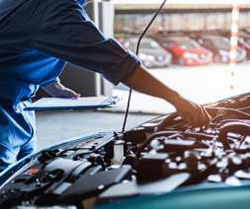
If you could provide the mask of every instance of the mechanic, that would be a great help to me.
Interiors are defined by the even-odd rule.
[[[16,161],[35,151],[36,143],[35,116],[33,111],[23,111],[24,107],[29,103],[39,88],[41,87],[51,95],[57,97],[79,97],[80,95],[62,85],[58,78],[63,69],[65,62],[73,63],[86,69],[100,73],[115,85],[121,82],[131,88],[152,96],[161,98],[174,105],[177,110],[182,117],[193,126],[199,126],[205,124],[209,121],[209,115],[203,107],[184,98],[172,89],[166,86],[147,72],[138,59],[134,54],[125,50],[113,39],[105,37],[95,26],[81,6],[83,2],[75,0],[0,0],[0,170],[4,169]]]

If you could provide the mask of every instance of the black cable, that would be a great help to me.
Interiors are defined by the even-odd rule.
[[[162,4],[160,6],[157,10],[152,18],[145,29],[144,30],[140,36],[137,43],[136,50],[136,55],[140,54],[139,53],[140,44],[142,39],[147,32],[150,27],[160,12],[164,6],[167,0],[163,0]],[[125,114],[124,119],[122,130],[122,133],[124,133],[126,126],[128,116],[130,107],[132,93],[132,89],[130,89],[129,92],[128,100]]]
[[[250,124],[239,122],[230,122],[225,124],[221,127],[220,132],[218,137],[218,141],[222,142],[224,149],[231,149],[230,145],[228,141],[227,134],[231,132],[236,133],[243,135],[249,135],[250,133]]]

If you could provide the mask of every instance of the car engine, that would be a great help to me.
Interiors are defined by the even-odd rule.
[[[0,195],[0,208],[52,208],[56,206],[60,208],[90,208],[95,205],[110,204],[114,202],[149,194],[162,194],[177,190],[193,190],[197,188],[237,186],[248,185],[250,181],[250,94],[248,93],[226,99],[207,105],[207,109],[212,117],[211,122],[205,127],[190,127],[175,113],[158,117],[124,133],[97,133],[90,135],[81,136],[64,143],[42,151],[26,158],[19,162],[4,173],[0,179],[1,188]]]

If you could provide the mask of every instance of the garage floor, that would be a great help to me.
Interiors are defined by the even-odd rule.
[[[121,131],[123,122],[124,114],[120,113],[115,113],[92,111],[48,111],[46,112],[37,112],[37,125],[38,145],[38,149],[42,149],[71,138],[76,136],[85,134],[89,133],[107,131]],[[157,116],[157,115],[131,114],[129,117],[128,122],[127,129],[134,127],[144,122]]]
[[[176,90],[185,97],[191,100],[202,104],[214,102],[237,94],[249,92],[250,86],[249,78],[250,74],[249,65],[250,67],[250,61],[239,63],[233,68],[227,64],[212,64],[201,66],[194,66],[190,67],[184,66],[172,65],[168,68],[154,69],[149,70],[151,74],[170,87]],[[158,99],[133,91],[131,103],[131,111],[136,112],[161,113],[166,113],[174,110],[174,108],[169,104],[162,100]],[[124,110],[127,103],[128,92],[124,91],[125,87],[120,85],[115,88],[112,95],[124,98],[114,107],[114,110]],[[233,78],[231,75],[232,69],[234,73]],[[231,87],[233,85],[233,90]]]
[[[231,96],[232,95],[249,91],[249,62],[245,62],[237,65],[237,69],[235,73],[235,87],[234,91],[230,90],[231,79],[229,65],[216,64],[205,66],[200,66],[191,68],[175,66],[167,69],[151,70],[152,74],[168,85],[176,89],[186,97],[200,103],[205,103],[214,101]],[[123,125],[124,114],[120,113],[89,111],[55,111],[51,112],[37,112],[37,120],[38,148],[41,149],[82,134],[104,131],[121,131],[122,123]],[[131,111],[138,112],[142,111],[160,113],[166,113],[174,110],[173,107],[162,100],[143,95],[137,92],[134,92],[132,98],[131,107]],[[152,118],[156,117],[156,115],[135,114],[131,114],[128,121],[127,129],[134,127]],[[118,88],[114,93],[119,93],[118,95],[124,98],[111,110],[120,111],[125,109],[128,92]]]

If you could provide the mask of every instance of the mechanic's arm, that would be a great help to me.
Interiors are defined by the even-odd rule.
[[[190,101],[184,98],[175,91],[165,85],[146,71],[144,67],[140,66],[131,74],[121,81],[124,83],[124,84],[133,89],[149,95],[161,98],[174,105],[181,117],[192,126],[200,126],[205,125],[210,121],[210,117],[206,110],[200,105]]]

